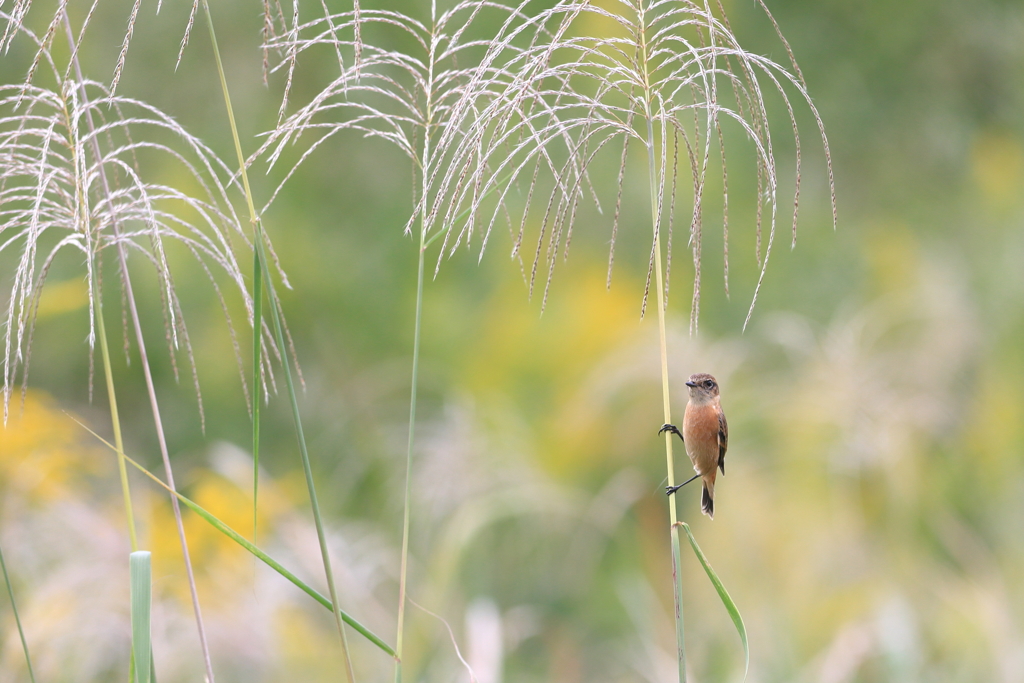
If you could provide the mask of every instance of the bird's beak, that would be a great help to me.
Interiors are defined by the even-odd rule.
[[[684,384],[686,384],[686,386],[693,388],[697,386],[697,384],[691,381],[688,381]]]

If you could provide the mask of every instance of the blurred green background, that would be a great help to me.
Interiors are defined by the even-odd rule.
[[[1024,4],[1002,0],[869,2],[778,0],[768,3],[799,62],[827,130],[838,192],[839,226],[833,233],[825,164],[807,108],[797,112],[804,141],[800,228],[796,249],[787,248],[793,150],[779,121],[780,233],[752,324],[741,332],[757,273],[752,233],[755,185],[739,170],[730,186],[730,299],[723,294],[719,216],[707,211],[700,334],[688,334],[693,261],[678,233],[673,261],[669,340],[674,409],[681,418],[688,374],[709,371],[719,378],[731,429],[728,476],[719,480],[715,522],[699,515],[698,488],[682,491],[679,509],[743,613],[752,645],[749,681],[1024,681],[1024,168]],[[629,177],[612,289],[605,290],[610,218],[596,214],[577,228],[569,263],[559,265],[543,315],[499,231],[481,260],[465,249],[443,264],[425,292],[419,437],[414,466],[411,599],[407,654],[409,680],[468,680],[443,619],[479,681],[670,681],[674,676],[671,591],[656,319],[639,317],[650,240],[644,175]],[[383,142],[340,135],[305,163],[267,215],[265,224],[293,287],[282,298],[305,380],[301,404],[345,609],[391,643],[394,639],[416,272],[415,243],[401,232],[411,210],[409,163]],[[85,285],[70,268],[51,277],[36,333],[28,399],[0,434],[0,534],[40,681],[123,680],[128,663],[127,543],[113,457],[63,414],[72,411],[104,436],[111,432],[100,381],[90,404]],[[149,319],[158,386],[177,476],[184,491],[244,534],[251,528],[251,428],[222,311],[191,260],[173,265],[196,353],[206,415],[204,434],[187,374],[175,384],[156,307]],[[192,516],[186,518],[219,681],[336,680],[342,667],[330,615]],[[163,108],[225,159],[235,158],[204,24],[198,21],[180,67],[173,68],[189,6],[142,6],[119,92]],[[324,583],[289,413],[281,395],[264,412],[260,544],[315,586]],[[133,476],[146,546],[154,552],[156,666],[161,681],[198,680],[201,662],[168,505],[160,492]],[[245,149],[276,121],[283,75],[261,82],[260,5],[233,0],[213,7]],[[683,566],[688,663],[695,681],[740,681],[743,650],[728,617],[692,554]],[[129,451],[156,471],[159,458],[138,365],[116,362]],[[100,3],[83,58],[89,77],[109,82],[130,6]],[[726,2],[733,29],[747,49],[786,61],[771,24],[755,2]],[[26,680],[7,598],[0,600],[0,681]],[[352,636],[358,679],[382,681],[392,676],[388,657]],[[22,80],[33,53],[18,41],[0,63],[4,83]],[[54,8],[37,1],[27,23],[43,31]],[[268,196],[281,174],[254,174],[257,196]],[[409,2],[401,9],[427,19],[429,4]],[[13,265],[9,253],[0,263],[6,294]],[[142,297],[158,297],[154,282],[141,282]],[[300,82],[297,101],[316,92]],[[78,22],[87,6],[71,3]]]

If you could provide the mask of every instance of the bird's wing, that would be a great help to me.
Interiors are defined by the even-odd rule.
[[[719,428],[718,434],[719,454],[718,464],[723,476],[725,473],[724,461],[728,445],[728,424],[724,412],[719,408],[718,412]]]

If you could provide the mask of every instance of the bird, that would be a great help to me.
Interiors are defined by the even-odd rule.
[[[666,431],[676,434],[683,440],[685,449],[697,474],[682,484],[666,487],[666,495],[671,495],[684,486],[699,477],[703,479],[702,503],[702,513],[714,518],[715,481],[718,467],[725,475],[725,457],[728,445],[728,424],[720,402],[720,389],[715,377],[706,373],[698,373],[690,376],[686,384],[689,389],[689,400],[685,409],[682,432],[676,426],[667,423],[659,430],[659,434]]]

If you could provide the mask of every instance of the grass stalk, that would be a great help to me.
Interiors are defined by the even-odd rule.
[[[253,459],[253,542],[257,543],[258,505],[260,408],[260,400],[262,393],[261,359],[262,355],[261,341],[263,292],[262,291],[262,271],[259,251],[254,248],[253,257],[253,386],[252,409],[253,433],[252,441]]]
[[[681,683],[686,683],[686,664],[685,641],[682,595],[683,583],[681,572],[681,547],[678,529],[678,521],[671,526],[672,575],[673,581],[676,633],[677,658],[679,671],[679,679]],[[676,517],[673,511],[672,518]]]
[[[671,423],[671,395],[669,379],[664,287],[658,192],[659,183],[655,160],[654,115],[652,108],[652,92],[648,64],[646,33],[643,9],[641,4],[638,25],[638,36],[640,43],[640,61],[643,66],[645,96],[646,146],[648,165],[656,288],[654,297],[658,315],[664,423]],[[678,672],[680,683],[686,683],[686,661],[680,547],[675,496],[668,496],[670,521],[674,599],[674,613],[676,632]],[[668,486],[674,486],[674,466],[672,432],[665,431],[667,478]]]
[[[647,60],[647,50],[643,10],[640,6],[639,37],[645,89],[646,142],[654,245],[653,252],[656,290],[654,295],[658,314],[664,419],[665,423],[671,423],[671,412],[666,323],[666,298],[661,244],[659,188],[663,186],[657,171],[655,156],[654,118]],[[731,597],[699,547],[688,525],[678,521],[675,496],[669,496],[670,532],[673,586],[676,629],[678,673],[680,683],[686,682],[686,661],[681,566],[680,526],[684,529],[693,551],[719,595],[737,630],[744,648],[745,662],[744,680],[749,669],[749,650],[746,631],[741,615]],[[667,474],[668,486],[674,486],[673,434],[666,430],[665,435]],[[663,120],[661,133],[667,135],[666,125]],[[666,171],[662,168],[662,180]],[[694,202],[701,200],[695,195]]]
[[[208,2],[203,0],[210,36],[236,152],[251,222],[254,232],[254,265],[259,267],[269,299],[275,337],[283,355],[283,368],[304,472],[332,605],[344,659],[346,680],[351,683],[355,680],[342,614],[340,608],[328,549],[299,411],[294,381],[287,358],[287,349],[275,293],[264,248],[264,238],[254,203],[231,101],[225,73],[217,42],[213,21]],[[253,334],[257,336],[261,333],[254,316]],[[258,356],[253,362],[258,374]],[[254,437],[258,437],[258,427],[254,427]],[[258,342],[253,342],[256,350]]]
[[[95,311],[97,335],[100,347],[111,417],[115,451],[118,455],[118,462],[119,474],[128,527],[130,544],[132,552],[138,551],[138,544],[123,446],[123,440],[119,417],[108,343],[105,327],[101,298],[98,285],[94,277],[92,289],[94,298],[93,305]]]
[[[418,252],[418,269],[411,387],[409,427],[406,466],[406,479],[404,497],[403,535],[402,544],[400,574],[398,620],[396,643],[396,659],[395,682],[402,683],[402,663],[404,636],[404,621],[407,599],[407,584],[408,552],[411,517],[411,490],[412,458],[414,443],[417,406],[418,376],[425,266],[426,235],[425,227],[421,232],[420,246]]]
[[[665,312],[664,282],[661,245],[655,188],[656,178],[654,164],[653,125],[648,117],[648,147],[654,239],[656,290],[654,298],[657,302],[663,399],[664,423],[672,423]],[[674,614],[676,627],[677,653],[680,683],[686,683],[686,662],[679,530],[676,524],[678,520],[675,496],[668,496],[671,534],[672,568],[674,595]],[[672,433],[666,430],[665,434],[667,477],[667,486],[675,486]]]
[[[118,239],[116,245],[126,302],[131,315],[155,428],[168,485],[173,491],[175,487],[166,439],[136,303],[133,293],[124,245]],[[184,562],[196,624],[205,666],[207,683],[214,683],[215,679],[190,555],[177,499],[172,496],[171,501]],[[68,14],[64,11],[63,22],[80,88],[81,102],[86,109],[86,122],[90,132],[92,151],[97,161],[103,191],[108,198],[112,196],[110,184],[103,164],[91,111],[88,107],[87,92]],[[116,405],[109,355],[101,313],[99,287],[93,286],[108,388],[115,423],[115,438],[120,439],[120,427],[115,417]],[[132,551],[138,550],[130,507],[130,500],[126,498],[132,537]],[[119,235],[119,222],[115,215],[111,225],[116,239]],[[122,464],[122,486],[127,495],[127,478]]]
[[[422,170],[421,200],[423,204],[420,217],[421,223],[417,265],[417,282],[410,398],[409,429],[408,435],[403,509],[403,531],[400,572],[399,598],[396,642],[395,683],[402,681],[405,612],[407,604],[408,552],[411,520],[412,462],[414,448],[417,407],[419,356],[421,341],[422,315],[425,267],[425,254],[428,246],[427,199],[429,195],[429,176],[431,165],[431,141],[430,134],[434,119],[433,87],[425,89],[426,95],[422,155],[419,166]],[[427,81],[432,86],[435,74],[434,70],[437,41],[433,39],[430,46]],[[436,3],[431,6],[433,35],[437,38]]]
[[[25,657],[30,683],[35,683],[35,678],[28,647],[23,628],[17,608],[11,583],[2,551],[0,548],[0,570],[2,570],[13,614]]]

